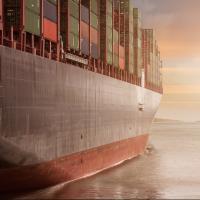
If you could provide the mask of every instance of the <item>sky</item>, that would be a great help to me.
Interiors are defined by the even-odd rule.
[[[151,28],[155,29],[157,41],[160,49],[163,62],[163,81],[164,93],[159,110],[156,116],[162,118],[181,120],[186,121],[200,121],[200,0],[132,0],[133,5],[141,10],[142,16],[142,26],[145,28]]]

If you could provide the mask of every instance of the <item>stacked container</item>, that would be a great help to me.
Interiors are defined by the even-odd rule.
[[[147,85],[150,81],[150,74],[149,74],[151,70],[150,69],[151,65],[150,56],[150,35],[151,29],[143,29],[142,32],[142,51],[143,61],[143,65],[145,72],[145,84]]]
[[[119,67],[119,44],[120,36],[119,38],[120,24],[120,2],[117,0],[115,0],[113,3],[113,13],[114,17],[113,30],[113,64],[115,67]]]
[[[146,87],[150,87],[152,89],[156,88],[157,89],[162,87],[161,82],[161,67],[160,55],[159,51],[155,38],[155,34],[153,30],[154,29],[143,29],[142,32],[142,46],[143,62],[143,66],[145,70],[145,77],[146,77],[145,81]]]
[[[44,38],[54,42],[57,42],[58,40],[58,0],[43,0],[43,34]],[[34,0],[30,0],[33,1],[35,1]],[[39,0],[36,0],[37,1]]]
[[[4,8],[4,28],[5,32],[9,31],[11,26],[12,27],[15,29],[13,30],[20,30],[24,24],[23,23],[21,19],[23,11],[22,4],[22,2],[18,0],[7,0],[6,4],[3,4]]]
[[[80,27],[80,31],[81,35],[80,36],[80,40],[81,52],[85,55],[89,55],[90,53],[90,22],[90,1],[88,0],[83,0],[85,1],[81,1],[81,16]]]
[[[90,0],[91,4],[90,5],[90,47],[91,57],[98,59],[99,57],[99,0]]]
[[[123,5],[123,1],[120,1],[120,18],[119,16],[120,24],[120,37],[119,52],[119,65],[120,69],[123,69],[124,71],[125,67],[125,7]]]
[[[4,3],[4,11],[5,30],[10,31],[10,27],[13,27],[14,31],[24,31],[31,34],[42,37],[49,40],[53,42],[57,42],[58,40],[58,14],[59,16],[58,7],[58,1],[56,0],[6,0],[6,3]]]
[[[63,43],[64,49],[71,49],[78,50],[80,49],[79,38],[79,29],[80,21],[79,8],[80,10],[79,4],[79,0],[70,0],[66,1],[61,1],[60,10],[61,8],[60,21],[60,30]]]
[[[111,66],[113,63],[113,1],[111,0],[100,0],[100,52],[101,60],[102,60],[106,63],[110,64]]]
[[[40,15],[40,0],[28,0],[30,1],[25,1],[25,31],[33,34],[39,36],[41,32]]]
[[[142,61],[142,38],[141,21],[141,15],[138,9],[139,8],[133,8],[133,14],[134,30],[134,73],[137,77],[141,77]]]
[[[120,0],[121,2],[121,6],[125,16],[125,64],[126,70],[130,73],[134,73],[134,68],[133,70],[134,62],[134,50],[133,33],[133,9],[129,0]]]

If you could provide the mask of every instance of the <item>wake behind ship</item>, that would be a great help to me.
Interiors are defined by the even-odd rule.
[[[138,8],[133,8],[129,0],[60,0],[8,0],[4,1],[0,0],[0,13],[0,103],[0,191],[28,189],[45,187],[66,181],[71,181],[100,171],[143,153],[148,141],[148,132],[162,96],[162,85],[160,52],[152,29],[142,29],[140,14]]]

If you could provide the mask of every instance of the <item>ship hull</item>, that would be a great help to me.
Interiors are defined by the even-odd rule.
[[[161,96],[160,94],[144,88],[100,74],[79,68],[72,65],[57,62],[5,47],[0,47],[0,166],[0,181],[0,190],[21,189],[39,188],[56,184],[60,182],[74,180],[102,170],[130,158],[137,156],[143,152],[147,143],[149,130],[153,119],[159,105]]]
[[[0,174],[1,180],[0,185],[1,191],[15,191],[31,189],[37,189],[58,184],[59,183],[77,180],[77,179],[92,175],[106,169],[114,166],[124,161],[135,157],[143,153],[148,140],[148,133],[147,135],[143,135],[132,138],[106,145],[87,150],[62,157],[58,159],[38,164],[20,167],[9,169],[4,169],[0,170]]]

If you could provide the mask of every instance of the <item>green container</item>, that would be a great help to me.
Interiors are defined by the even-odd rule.
[[[112,41],[113,37],[112,39],[113,35],[112,32],[112,28],[108,27],[105,28],[107,28],[106,32],[108,41],[109,40]]]
[[[112,21],[112,16],[108,15],[107,15],[106,20],[106,26],[107,26],[111,28],[112,28],[113,20]]]
[[[77,18],[71,17],[70,18],[70,32],[71,32],[76,35],[79,35],[79,20],[75,19]]]
[[[113,60],[113,64],[115,67],[119,67],[119,56],[115,54],[114,55]]]
[[[91,26],[96,29],[98,29],[98,16],[95,14],[91,12]]]
[[[40,35],[40,15],[36,14],[36,13],[31,11],[28,9],[26,9],[25,12],[25,31],[26,31],[33,34],[38,35]]]
[[[57,5],[57,0],[46,0],[49,2],[55,5]],[[29,0],[25,0],[27,1]]]
[[[112,41],[108,40],[107,43],[107,52],[108,52],[112,53],[113,49],[112,51],[113,48]]]
[[[112,65],[112,53],[107,53],[107,63]]]
[[[114,43],[118,43],[119,39],[119,32],[114,29],[113,32],[113,39]]]
[[[25,5],[26,9],[27,9],[38,14],[40,13],[40,0],[26,0],[25,3]]]
[[[77,19],[79,19],[79,5],[75,2],[71,0],[69,1],[69,5],[70,15],[76,18]]]
[[[131,45],[135,44],[134,43],[133,33],[129,33],[129,44]]]
[[[98,14],[98,5],[97,0],[90,0],[91,4],[91,11],[96,14]]]
[[[106,8],[107,14],[112,16],[112,1],[108,0],[106,0],[107,6],[107,10]]]
[[[78,50],[79,48],[79,36],[72,33],[70,33],[69,36],[69,46],[70,48]]]
[[[74,2],[78,4],[79,2],[79,0],[73,0]],[[62,0],[62,1],[63,1],[64,0]]]

